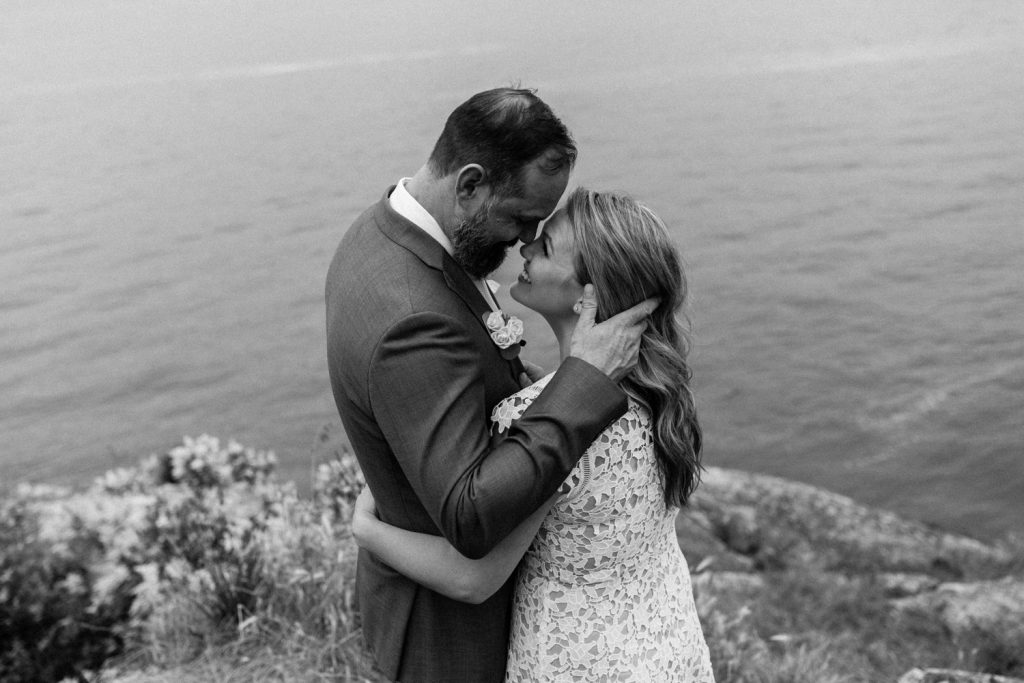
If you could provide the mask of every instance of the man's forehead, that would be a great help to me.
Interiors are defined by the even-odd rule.
[[[515,214],[517,218],[541,221],[550,217],[557,207],[559,196],[552,199],[520,197],[506,199],[501,204],[502,208],[510,214]]]
[[[534,163],[527,166],[523,171],[521,177],[521,192],[514,196],[508,198],[508,206],[523,213],[525,217],[543,219],[550,215],[555,209],[566,188],[568,180],[568,169],[552,174],[546,173]]]

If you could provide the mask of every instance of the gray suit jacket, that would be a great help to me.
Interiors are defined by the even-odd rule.
[[[489,437],[489,412],[497,402],[519,390],[520,362],[504,360],[483,323],[489,307],[468,276],[434,239],[391,209],[386,196],[358,218],[342,239],[329,269],[326,286],[328,362],[333,392],[347,434],[385,522],[410,530],[445,536],[463,555],[481,557],[555,492],[587,447],[608,424],[626,411],[625,395],[605,375],[580,359],[567,358],[542,394],[499,443]],[[415,584],[365,552],[359,553],[357,588],[365,638],[383,673],[404,683],[452,681],[502,681],[506,661],[513,579],[480,606],[454,601]]]

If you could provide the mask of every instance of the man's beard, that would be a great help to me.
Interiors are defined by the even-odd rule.
[[[483,278],[498,268],[504,260],[508,250],[514,243],[492,242],[485,226],[489,218],[490,204],[488,203],[472,216],[462,221],[454,228],[452,236],[453,256],[456,262],[473,278]]]

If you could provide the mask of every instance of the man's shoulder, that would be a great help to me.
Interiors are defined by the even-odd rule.
[[[387,198],[385,197],[366,208],[354,219],[340,241],[338,254],[347,253],[340,248],[358,244],[373,238],[383,238],[380,227],[390,218],[387,209]]]
[[[386,327],[405,317],[426,312],[449,313],[458,302],[448,286],[442,271],[430,265],[416,247],[403,240],[402,232],[407,226],[396,224],[402,219],[385,208],[385,199],[364,211],[353,223],[339,243],[327,273],[326,292],[329,315],[343,316],[347,322],[366,324],[371,322],[373,328]]]
[[[342,281],[370,277],[377,279],[385,275],[392,269],[402,270],[401,263],[409,254],[388,237],[388,224],[393,223],[395,216],[386,209],[386,198],[367,208],[353,221],[340,240],[333,256],[328,272],[328,287],[334,281]]]
[[[396,214],[390,208],[388,193],[386,194],[365,208],[357,217],[353,222],[353,226],[365,223],[378,223],[382,221],[389,220]]]

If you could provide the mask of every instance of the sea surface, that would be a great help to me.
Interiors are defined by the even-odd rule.
[[[686,259],[692,295],[695,383],[706,439],[705,463],[793,477],[945,527],[989,538],[1021,529],[1024,509],[1024,4],[1016,0],[778,0],[549,3],[217,0],[0,0],[0,480],[4,487],[26,480],[86,485],[95,475],[205,432],[277,452],[284,476],[307,486],[322,432],[341,430],[328,385],[325,357],[323,283],[332,253],[351,220],[394,182],[423,164],[448,112],[475,91],[513,83],[536,88],[574,131],[582,152],[572,184],[631,192],[664,217]],[[528,357],[553,368],[557,351],[541,320],[509,303],[527,321]],[[508,284],[521,266],[517,255],[495,277]]]

